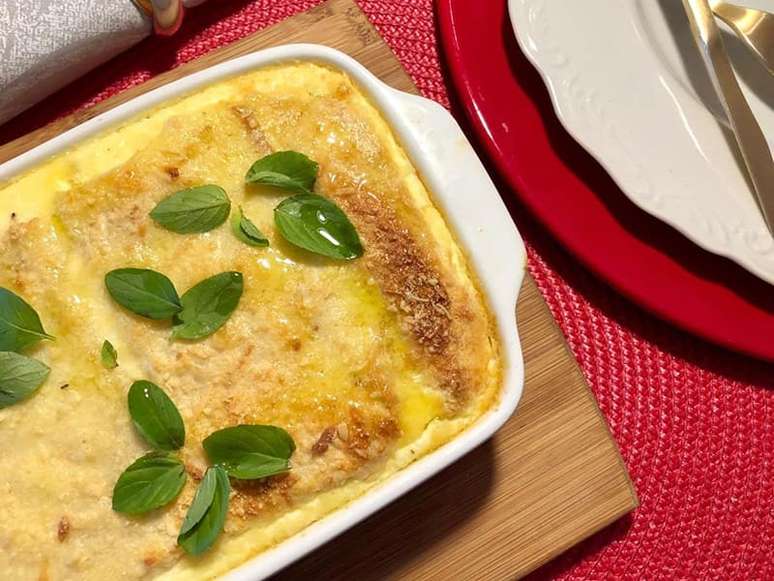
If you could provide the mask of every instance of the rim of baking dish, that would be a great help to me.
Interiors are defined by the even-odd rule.
[[[264,551],[227,573],[228,579],[244,581],[264,577],[276,572],[337,536],[453,463],[491,437],[515,411],[522,394],[524,379],[524,369],[516,319],[516,304],[525,273],[526,251],[522,240],[503,202],[477,155],[451,114],[433,101],[391,88],[351,57],[335,49],[315,44],[290,44],[260,50],[193,73],[136,97],[73,128],[0,165],[0,181],[4,181],[70,147],[142,112],[216,82],[265,66],[291,61],[319,62],[344,71],[363,90],[384,117],[427,187],[434,204],[439,208],[461,246],[495,320],[503,356],[503,380],[498,401],[469,427],[439,448],[402,469],[384,482],[273,547]]]

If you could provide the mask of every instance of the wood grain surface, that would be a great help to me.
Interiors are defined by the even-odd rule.
[[[581,374],[533,281],[526,277],[517,311],[526,365],[526,385],[519,409],[494,438],[387,508],[276,576],[280,579],[514,579],[523,575],[636,507],[638,501],[616,447]],[[264,47],[293,42],[322,43],[348,53],[393,87],[415,93],[416,89],[400,64],[352,0],[333,0],[207,55],[0,147],[0,161],[5,161],[71,127],[155,87],[217,63]]]

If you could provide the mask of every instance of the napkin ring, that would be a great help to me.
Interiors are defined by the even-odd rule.
[[[143,12],[153,20],[154,33],[164,36],[168,36],[174,34],[179,28],[182,22],[184,13],[184,9],[182,0],[132,0],[133,3]]]

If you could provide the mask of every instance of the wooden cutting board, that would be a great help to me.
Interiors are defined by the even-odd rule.
[[[526,366],[526,388],[516,415],[491,440],[420,487],[277,576],[282,579],[499,579],[520,577],[635,508],[639,504],[614,442],[583,378],[533,281],[527,276],[517,310]],[[87,110],[81,111],[0,147],[1,163],[77,124],[153,88],[219,62],[269,46],[293,42],[323,43],[352,55],[391,86],[413,93],[417,90],[393,54],[352,0],[331,0],[326,3],[130,89]]]

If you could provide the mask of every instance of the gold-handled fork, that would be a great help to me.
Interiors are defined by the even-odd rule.
[[[712,10],[716,16],[727,24],[756,56],[766,68],[770,74],[774,75],[774,14],[759,10],[743,7],[721,0],[710,0]]]
[[[734,73],[708,0],[682,0],[696,44],[719,99],[729,121],[739,151],[743,159],[762,215],[770,233],[774,236],[774,160],[764,135],[751,110],[744,96]]]

